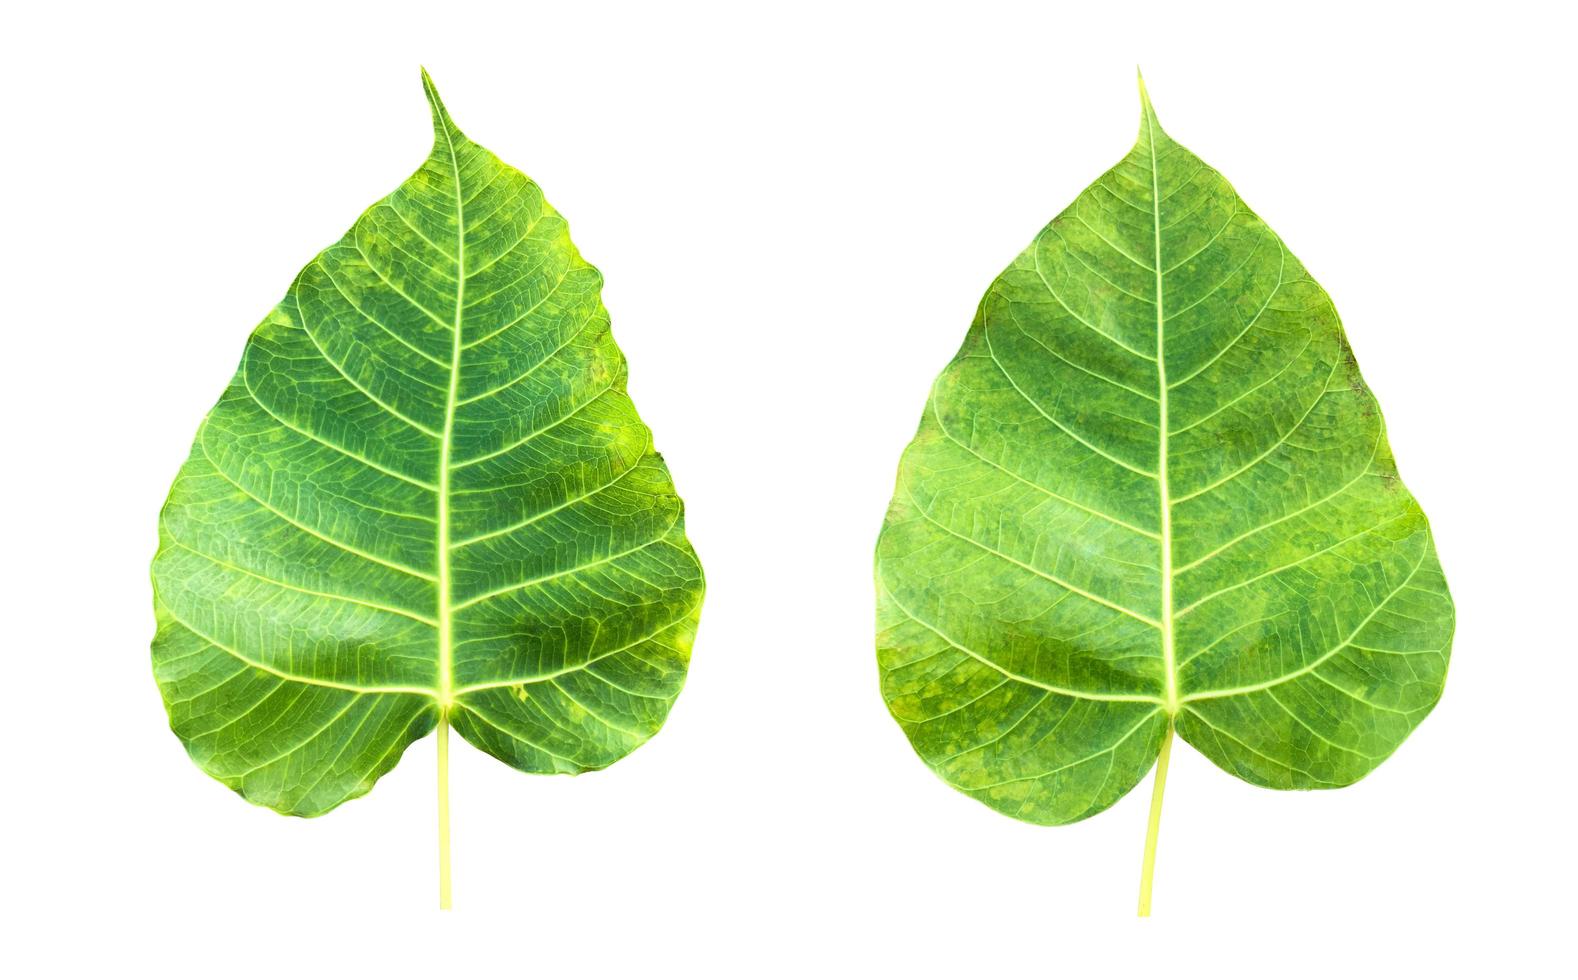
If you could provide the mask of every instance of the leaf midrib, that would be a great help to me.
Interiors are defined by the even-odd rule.
[[[1161,634],[1164,676],[1164,708],[1171,724],[1178,714],[1179,707],[1174,635],[1171,505],[1168,471],[1168,432],[1170,425],[1168,410],[1168,386],[1165,358],[1165,315],[1164,311],[1159,180],[1154,113],[1146,97],[1144,107],[1148,146],[1151,162],[1153,233],[1153,267],[1155,279],[1156,339],[1156,358],[1158,370],[1158,413],[1159,447],[1156,479],[1160,500],[1160,542]]]
[[[450,549],[450,501],[451,453],[463,348],[461,331],[463,318],[466,275],[465,264],[465,199],[461,189],[460,169],[447,117],[440,108],[437,115],[450,159],[456,200],[456,292],[452,329],[451,367],[440,446],[437,501],[437,544],[438,580],[436,584],[438,633],[437,700],[440,712],[446,716],[454,701],[452,670],[453,649],[452,596]]]

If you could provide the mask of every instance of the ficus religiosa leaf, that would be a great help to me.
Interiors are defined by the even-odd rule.
[[[152,567],[158,628],[151,654],[173,728],[198,766],[249,800],[295,816],[319,815],[369,790],[413,741],[439,729],[441,901],[448,904],[447,733],[451,726],[473,745],[525,773],[576,773],[609,766],[657,732],[683,684],[703,592],[703,573],[685,536],[681,500],[625,390],[626,369],[600,298],[601,276],[580,255],[536,184],[458,131],[424,72],[434,131],[433,151],[421,168],[306,266],[248,340],[237,374],[201,426],[160,517],[160,546]]]
[[[1142,877],[1141,914],[1148,913],[1157,824],[1173,731],[1225,770],[1255,785],[1283,789],[1341,787],[1358,780],[1389,756],[1438,701],[1446,672],[1455,614],[1423,511],[1399,479],[1376,401],[1364,383],[1330,298],[1224,178],[1164,133],[1142,87],[1142,118],[1136,147],[1050,223],[988,290],[960,351],[936,381],[915,439],[906,450],[877,550],[878,648],[884,699],[922,758],[948,783],[1003,813],[1041,825],[1074,822],[1106,809],[1158,766]]]

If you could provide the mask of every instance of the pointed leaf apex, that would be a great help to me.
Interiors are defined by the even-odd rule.
[[[1147,138],[1154,134],[1165,135],[1151,101],[1142,75],[1137,65],[1137,78],[1142,110],[1141,127],[1142,137]]]
[[[1142,107],[1142,111],[1152,122],[1156,121],[1156,117],[1142,73],[1137,65],[1136,71],[1139,93]]]
[[[426,69],[421,67],[421,76],[424,92],[431,109],[436,138],[457,135],[459,131],[446,109],[431,78]]]

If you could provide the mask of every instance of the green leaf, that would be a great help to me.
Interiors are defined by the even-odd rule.
[[[198,766],[251,801],[292,815],[315,816],[367,791],[413,741],[446,722],[475,746],[525,773],[575,773],[609,766],[657,732],[683,684],[703,591],[702,571],[685,536],[681,501],[625,390],[626,369],[600,298],[601,276],[580,255],[536,184],[458,131],[424,72],[435,132],[433,151],[421,168],[305,267],[251,337],[232,383],[203,423],[164,508],[152,571],[158,627],[152,660],[173,728]]]
[[[948,783],[1005,814],[1043,825],[1077,821],[1110,806],[1140,780],[1177,733],[1218,765],[1252,784],[1283,789],[1345,786],[1387,758],[1433,707],[1443,689],[1454,611],[1423,511],[1399,479],[1380,416],[1327,294],[1221,176],[1165,134],[1142,88],[1142,122],[1136,147],[1049,224],[988,290],[962,348],[936,382],[916,437],[905,452],[877,551],[879,654],[884,698],[921,757]]]

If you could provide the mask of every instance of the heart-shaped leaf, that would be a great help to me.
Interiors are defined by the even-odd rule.
[[[1164,133],[1142,88],[1142,121],[1137,146],[1048,225],[988,290],[961,350],[937,380],[917,435],[906,451],[877,551],[879,655],[885,700],[923,759],[948,783],[1008,815],[1043,825],[1073,822],[1108,808],[1159,762],[1140,906],[1147,912],[1157,822],[1173,730],[1221,767],[1253,784],[1284,789],[1347,786],[1388,757],[1438,701],[1447,668],[1454,613],[1424,514],[1398,477],[1377,403],[1364,383],[1329,297],[1223,178]]]
[[[320,814],[367,791],[412,742],[438,726],[442,784],[450,724],[475,746],[526,773],[575,773],[609,766],[656,733],[683,684],[703,590],[702,572],[684,534],[681,502],[625,390],[626,369],[600,298],[601,276],[577,253],[564,222],[531,180],[461,134],[423,72],[436,137],[423,167],[304,268],[248,341],[236,377],[201,427],[162,513],[153,576],[158,624],[152,659],[173,727],[197,765],[253,802],[302,817]],[[447,800],[441,799],[441,851],[447,903]]]

